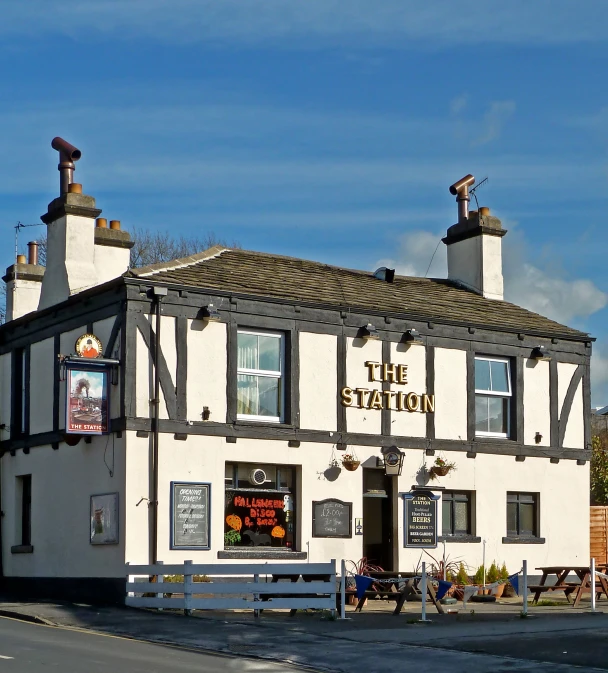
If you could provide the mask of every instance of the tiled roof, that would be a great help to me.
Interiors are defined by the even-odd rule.
[[[170,262],[129,270],[127,277],[147,278],[156,282],[274,299],[315,306],[340,307],[391,314],[448,324],[471,325],[504,331],[520,332],[577,339],[589,338],[586,333],[575,330],[513,304],[503,301],[489,300],[448,280],[401,276],[396,275],[393,284],[377,279],[369,272],[353,270],[301,259],[216,246],[202,253]]]

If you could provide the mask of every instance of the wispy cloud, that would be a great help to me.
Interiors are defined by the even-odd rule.
[[[111,35],[113,39],[153,38],[170,42],[233,43],[266,45],[278,41],[287,47],[307,48],[338,43],[343,45],[408,47],[413,40],[418,46],[483,43],[533,44],[591,42],[605,39],[605,26],[608,21],[608,5],[592,0],[580,0],[576,3],[557,3],[551,0],[512,0],[508,3],[480,3],[476,0],[460,0],[456,9],[452,0],[433,0],[422,5],[414,0],[300,0],[146,0],[3,0],[0,12],[0,33],[31,36],[44,33],[58,37],[66,35],[79,40],[89,40],[97,35]]]
[[[472,142],[472,146],[484,145],[499,137],[505,124],[513,114],[516,106],[514,101],[506,100],[508,101],[496,101],[491,103],[486,113],[484,114],[481,126],[481,133]]]

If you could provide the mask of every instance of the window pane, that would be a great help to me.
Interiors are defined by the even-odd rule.
[[[509,393],[508,376],[508,364],[504,362],[490,362],[491,380],[492,390],[496,392],[502,392]]]
[[[491,390],[490,381],[490,362],[486,360],[475,359],[475,388],[478,390]]]
[[[258,369],[258,337],[254,335],[238,333],[238,369]]]
[[[453,530],[452,525],[452,515],[451,502],[443,500],[442,505],[442,529],[443,535],[451,535]]]
[[[520,510],[519,509],[520,517],[520,535],[535,535],[535,527],[534,504],[519,504]]]
[[[280,354],[280,338],[264,336],[259,336],[259,370],[276,371],[281,371]]]
[[[258,398],[258,376],[239,374],[237,378],[237,414],[255,415],[259,415],[258,409],[259,405]]]
[[[470,532],[468,522],[469,517],[468,514],[468,502],[455,501],[454,506],[454,516],[455,520],[454,525],[454,533],[467,534]]]
[[[475,401],[476,417],[476,431],[481,432],[489,432],[488,409],[488,397],[481,395],[476,395]]]
[[[279,397],[279,389],[280,379],[271,377],[258,377],[259,399],[259,407],[256,415],[276,417],[280,416]]]
[[[489,430],[490,432],[507,434],[508,422],[509,398],[495,397],[488,397],[488,402]]]
[[[517,503],[509,502],[507,504],[507,534],[518,535],[517,516]]]

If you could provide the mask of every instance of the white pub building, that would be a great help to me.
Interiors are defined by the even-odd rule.
[[[1,562],[3,588],[63,598],[124,600],[125,563],[174,562],[219,563],[225,561],[362,559],[388,570],[414,570],[424,550],[438,559],[446,552],[474,568],[482,562],[482,541],[486,542],[486,557],[517,572],[525,558],[530,566],[589,562],[590,363],[592,337],[504,301],[501,242],[506,231],[488,209],[468,211],[471,175],[450,188],[458,203],[458,222],[447,230],[448,279],[401,277],[389,269],[358,271],[291,257],[219,247],[153,267],[128,269],[131,239],[116,220],[107,224],[96,204],[72,178],[79,150],[56,138],[62,191],[42,218],[48,229],[46,268],[37,263],[36,244],[6,272],[8,321],[0,329]]]

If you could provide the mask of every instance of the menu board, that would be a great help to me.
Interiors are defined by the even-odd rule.
[[[425,492],[415,491],[404,496],[405,510],[404,520],[405,524],[405,547],[433,548],[437,547],[437,497]]]
[[[210,549],[209,522],[210,484],[206,483],[171,482],[172,505],[171,509],[172,519],[172,531],[171,548],[196,549]]]
[[[334,499],[329,499],[321,501],[313,501],[313,537],[338,538],[348,538],[352,537],[352,503]]]

